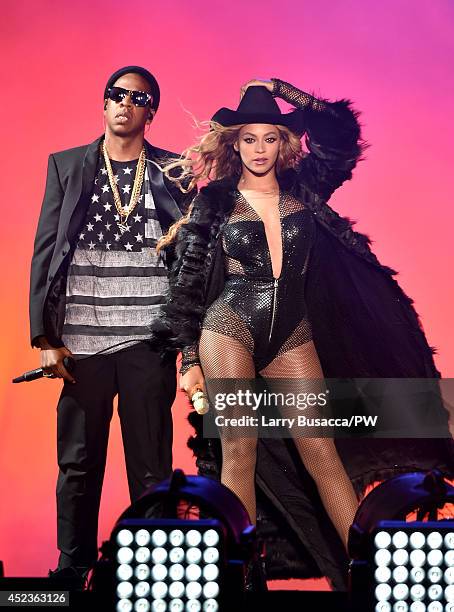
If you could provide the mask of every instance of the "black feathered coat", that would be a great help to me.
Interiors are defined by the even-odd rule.
[[[279,179],[281,189],[288,190],[309,207],[316,221],[316,234],[307,275],[306,300],[315,344],[326,378],[441,377],[433,361],[434,349],[429,346],[410,298],[402,290],[395,279],[396,272],[380,263],[372,252],[368,236],[354,231],[350,218],[339,216],[326,202],[334,190],[352,176],[352,170],[367,145],[360,138],[358,116],[347,99],[329,104],[337,115],[310,111],[306,113],[308,155],[297,170],[286,171]],[[267,572],[269,578],[328,576],[336,589],[345,589],[347,561],[343,547],[321,504],[314,484],[308,475],[290,439],[259,439],[256,475],[257,491],[257,529],[267,546]],[[222,291],[224,283],[224,257],[220,236],[233,208],[238,176],[212,182],[202,189],[196,198],[189,222],[180,228],[175,247],[176,260],[171,272],[169,298],[154,332],[167,349],[179,350],[197,342],[205,310]],[[337,439],[336,446],[359,495],[368,484],[404,471],[438,468],[448,475],[454,472],[452,439]],[[221,454],[219,441],[203,439],[201,429],[201,417],[194,412],[188,418],[198,434],[188,442],[196,454],[199,473],[216,478],[220,477]]]

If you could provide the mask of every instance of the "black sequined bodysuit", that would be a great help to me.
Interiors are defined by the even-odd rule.
[[[282,269],[279,278],[274,278],[264,223],[242,194],[237,192],[235,206],[222,234],[222,239],[227,276],[223,292],[208,308],[202,326],[202,330],[209,330],[234,338],[242,343],[253,357],[257,373],[279,355],[312,340],[310,323],[307,317],[304,295],[305,278],[314,234],[314,222],[311,214],[304,204],[286,192],[280,192],[279,206],[282,240]]]

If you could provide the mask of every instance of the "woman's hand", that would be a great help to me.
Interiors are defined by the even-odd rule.
[[[243,85],[240,90],[240,100],[244,95],[244,94],[249,87],[254,86],[263,86],[267,88],[271,93],[273,92],[274,84],[271,80],[252,79]]]
[[[180,377],[179,389],[186,392],[195,410],[202,415],[207,412],[209,408],[208,400],[206,393],[205,380],[200,366],[193,365],[186,373]],[[191,400],[194,396],[194,401]]]
[[[201,385],[204,393],[206,393],[204,376],[201,367],[197,365],[194,365],[184,374],[180,376],[179,387],[180,391],[184,391],[188,394],[189,400],[192,398],[189,395],[191,391],[195,385]]]

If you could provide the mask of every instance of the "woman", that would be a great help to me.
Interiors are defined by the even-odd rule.
[[[295,392],[319,390],[324,376],[438,376],[431,352],[410,301],[391,276],[395,271],[380,265],[370,250],[368,237],[352,231],[350,220],[341,218],[325,204],[335,189],[352,176],[352,171],[367,145],[361,140],[357,115],[348,100],[330,102],[316,98],[280,80],[247,82],[238,110],[221,109],[212,117],[211,130],[182,160],[168,167],[183,166],[181,180],[191,178],[190,188],[205,178],[213,179],[194,200],[190,211],[157,245],[162,248],[176,240],[176,261],[172,272],[169,298],[162,319],[168,344],[183,351],[180,386],[190,395],[208,379],[252,379],[257,375],[267,380],[293,378]],[[277,462],[284,472],[291,464],[299,474],[304,464],[345,547],[358,502],[355,492],[332,438],[293,436],[293,446],[283,439],[257,439],[257,435],[241,436],[221,434],[222,464],[221,480],[241,498],[253,523],[256,519],[255,472],[261,479],[259,486],[279,506],[278,493],[272,491],[282,480],[273,467]],[[358,491],[375,478],[417,466],[447,468],[450,450],[438,451],[430,440],[391,444],[383,456],[383,439],[370,442],[348,441],[355,451],[343,457]],[[333,577],[323,546],[303,534],[302,538],[320,569]],[[282,114],[273,97],[280,97],[298,108],[291,113]],[[309,155],[302,154],[300,138],[306,130]],[[299,513],[287,507],[284,511],[290,520]],[[290,494],[287,504],[292,505],[297,499]],[[263,449],[257,465],[257,446]],[[342,439],[336,443],[342,452]]]

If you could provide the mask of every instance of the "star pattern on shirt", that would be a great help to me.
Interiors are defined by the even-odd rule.
[[[126,220],[118,212],[112,201],[112,192],[106,167],[101,162],[92,187],[90,210],[78,235],[78,246],[91,251],[97,250],[106,251],[136,252],[150,246],[149,240],[146,236],[147,211],[144,207],[144,194],[148,184],[145,180],[135,210]],[[132,180],[136,172],[137,162],[119,162],[111,161],[114,179],[118,187],[122,206],[127,207],[130,201],[132,188]]]

